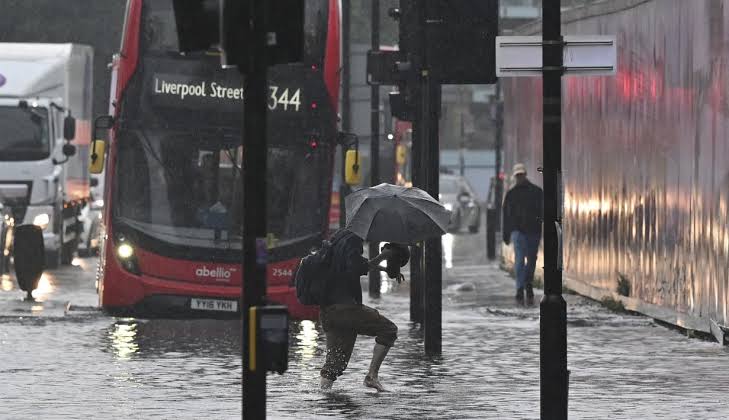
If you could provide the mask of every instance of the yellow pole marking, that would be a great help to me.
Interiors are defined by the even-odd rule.
[[[257,324],[256,319],[256,307],[250,307],[249,310],[249,370],[255,373],[256,369],[256,344],[257,333],[256,328]]]

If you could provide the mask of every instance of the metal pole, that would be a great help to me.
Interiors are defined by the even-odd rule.
[[[255,361],[255,354],[261,354],[260,340],[250,336],[250,324],[255,312],[251,311],[252,307],[264,304],[266,285],[266,230],[267,223],[266,212],[267,130],[266,126],[267,104],[267,61],[266,57],[265,0],[250,1],[251,31],[252,38],[249,65],[245,80],[243,155],[243,168],[242,175],[244,187],[243,240],[243,284],[242,291],[243,333],[243,364],[242,387],[243,392],[242,415],[244,419],[263,419],[266,415],[266,372]]]
[[[500,231],[501,227],[501,216],[503,196],[503,180],[501,179],[503,146],[503,102],[501,98],[501,81],[496,82],[495,123],[495,194],[494,199],[495,203],[496,217],[494,218],[495,224],[494,229]]]
[[[543,155],[544,211],[543,215],[544,227],[544,272],[545,294],[540,305],[540,410],[542,419],[566,419],[568,414],[568,389],[566,311],[566,303],[562,296],[562,243],[561,238],[562,210],[561,175],[561,79],[563,72],[563,48],[561,32],[561,22],[560,1],[544,1],[542,6],[543,14]]]
[[[438,76],[432,72],[433,64],[429,51],[429,35],[428,20],[430,16],[428,8],[430,2],[426,2],[424,6],[422,23],[423,27],[423,49],[424,65],[422,73],[421,108],[424,130],[424,167],[426,191],[437,200],[439,196],[439,121],[441,102],[441,88]],[[440,355],[442,347],[442,243],[440,237],[425,240],[424,259],[424,330],[425,352],[431,356]]]
[[[442,244],[440,236],[426,240],[424,252],[424,270],[425,274],[424,291],[424,329],[425,351],[428,355],[440,355],[442,347]],[[430,75],[425,77],[424,84],[426,88],[423,100],[423,110],[427,123],[426,147],[427,151],[426,163],[427,191],[431,196],[437,198],[439,194],[439,140],[438,135],[441,88],[440,84]]]
[[[350,48],[350,36],[351,0],[342,0],[342,61],[342,119],[341,124],[343,132],[347,133],[351,131],[351,98],[350,94],[351,78],[351,72],[350,61],[351,57]],[[346,209],[344,200],[349,191],[349,186],[345,183],[346,165],[346,145],[340,145],[341,149],[341,181],[339,190],[340,206],[340,217],[339,224],[340,228],[344,228],[346,224]]]
[[[425,141],[424,135],[426,122],[420,109],[423,94],[421,86],[420,75],[424,46],[424,15],[421,8],[413,2],[400,1],[405,16],[416,16],[417,25],[413,25],[416,33],[408,35],[413,41],[413,49],[411,59],[418,75],[407,83],[418,87],[411,90],[414,97],[410,100],[419,107],[414,113],[412,125],[412,150],[411,169],[413,186],[423,189],[426,181],[423,174]],[[423,244],[421,243],[411,248],[410,274],[410,318],[412,322],[421,324],[422,328],[424,312],[424,283]]]
[[[460,118],[460,133],[461,139],[459,147],[459,173],[461,177],[465,176],[465,150],[466,146],[465,133],[465,126],[464,115],[461,111]]]
[[[375,186],[380,183],[379,152],[380,120],[380,96],[379,85],[371,84],[371,97],[370,110],[371,122],[370,159],[371,164],[370,169],[370,185]],[[371,0],[371,51],[379,51],[380,47],[380,0]],[[369,296],[372,298],[380,298],[380,284],[381,283],[380,272],[374,271],[369,272]],[[379,253],[379,243],[375,242],[370,242],[369,247],[369,251],[370,259]]]

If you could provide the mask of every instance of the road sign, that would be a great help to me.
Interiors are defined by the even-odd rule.
[[[616,75],[616,45],[614,36],[564,36],[563,63],[566,76],[574,75],[595,76]],[[496,40],[496,69],[497,77],[525,77],[542,76],[543,72],[542,57],[542,36],[498,36]]]

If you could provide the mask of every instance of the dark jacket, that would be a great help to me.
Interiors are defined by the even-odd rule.
[[[502,230],[504,242],[508,243],[510,241],[511,231],[517,231],[529,234],[541,234],[541,222],[543,215],[543,193],[542,189],[528,181],[521,185],[517,185],[508,191],[504,200],[503,209],[503,228]]]
[[[362,291],[360,281],[360,276],[368,274],[368,260],[363,257],[363,240],[354,234],[348,231],[339,231],[331,237],[334,242],[332,260],[332,276],[328,285],[329,292],[324,306],[334,304],[362,304]]]

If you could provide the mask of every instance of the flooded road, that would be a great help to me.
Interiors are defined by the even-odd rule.
[[[94,259],[82,259],[73,266],[47,273],[36,295],[37,302],[24,302],[11,277],[3,276],[0,291],[0,418],[24,419],[115,418],[240,418],[241,372],[240,323],[236,320],[146,320],[111,318],[95,310]],[[539,418],[539,329],[538,308],[515,307],[512,300],[512,280],[493,265],[485,265],[482,234],[444,237],[453,247],[447,251],[444,277],[443,356],[434,360],[424,355],[420,329],[409,322],[408,284],[383,283],[383,298],[367,302],[397,322],[400,337],[381,370],[381,381],[391,392],[378,394],[361,386],[369,363],[373,339],[359,338],[349,367],[330,393],[318,392],[318,371],[324,361],[324,337],[318,324],[309,321],[291,323],[290,370],[284,375],[268,376],[268,418],[306,419],[313,418],[393,419],[452,418],[494,419]],[[619,418],[706,419],[729,418],[729,380],[729,347],[686,337],[647,318],[612,313],[582,298],[568,294],[570,393],[571,418]]]

